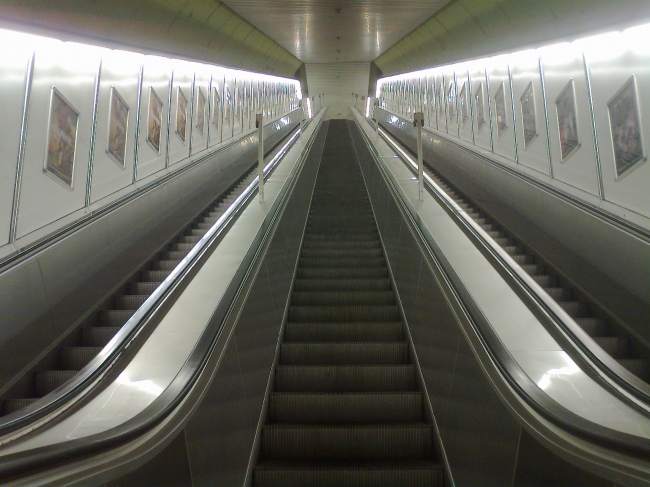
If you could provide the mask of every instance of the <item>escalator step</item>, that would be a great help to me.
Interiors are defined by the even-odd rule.
[[[193,243],[187,243],[177,242],[179,243],[172,244],[171,249],[173,250],[184,251],[188,251],[188,252],[196,245]]]
[[[59,363],[62,370],[80,370],[98,354],[102,349],[102,347],[64,347],[59,352]]]
[[[353,291],[387,291],[391,289],[390,279],[383,279],[296,279],[294,286],[294,291],[306,292],[307,291]]]
[[[29,406],[39,399],[33,398],[21,398],[19,399],[8,399],[3,401],[2,406],[2,415],[7,415],[25,408]]]
[[[98,322],[100,326],[115,327],[119,327],[123,326],[134,313],[134,310],[104,310],[98,313]]]
[[[139,282],[133,282],[129,284],[129,294],[142,295],[149,295],[153,293],[157,289],[161,282],[149,281],[145,282],[141,281]]]
[[[529,264],[534,264],[535,261],[533,256],[525,254],[518,254],[516,255],[511,255],[511,258],[520,265]]]
[[[563,310],[573,318],[577,318],[584,317],[586,313],[586,304],[576,301],[559,301],[558,303]]]
[[[415,370],[412,364],[407,365],[352,365],[326,366],[278,365],[275,378],[276,390],[280,392],[376,392],[399,391],[415,391]]]
[[[189,252],[187,251],[165,251],[161,253],[161,259],[164,260],[177,260],[179,261],[186,257]]]
[[[400,320],[398,306],[375,305],[371,306],[360,306],[291,306],[289,312],[289,322],[369,322],[373,321],[382,322],[395,322]]]
[[[366,267],[376,267],[385,268],[385,262],[383,257],[344,258],[312,257],[301,257],[298,265],[302,268],[313,268],[317,267],[328,268]]]
[[[269,418],[272,423],[380,423],[384,422],[399,423],[414,423],[423,421],[423,394],[419,392],[387,392],[379,393],[271,393],[269,403]]]
[[[338,234],[305,234],[305,242],[315,242],[339,240],[344,241],[379,241],[378,234],[374,233],[342,233]]]
[[[423,423],[412,424],[350,425],[267,425],[262,428],[261,453],[265,459],[276,460],[282,459],[305,460],[341,460],[356,459],[371,460],[394,459],[424,459],[432,456],[432,427]]]
[[[318,291],[314,292],[294,291],[291,303],[296,306],[338,306],[361,305],[391,305],[395,304],[395,295],[393,291]]]
[[[202,237],[205,235],[206,231],[205,229],[202,229],[194,227],[195,228],[191,228],[188,232],[188,235],[194,237]]]
[[[166,270],[170,271],[175,269],[180,261],[181,260],[160,260],[153,263],[153,269],[156,270]]]
[[[400,364],[407,363],[409,355],[406,342],[382,342],[378,343],[348,342],[340,342],[338,343],[282,343],[280,349],[280,363],[284,365],[347,365]]]
[[[382,257],[382,251],[381,246],[373,249],[364,248],[358,249],[333,249],[335,248],[327,249],[302,249],[301,257],[330,258],[353,258],[360,257],[364,258],[373,257]]]
[[[622,337],[594,337],[593,340],[607,353],[612,357],[616,359],[625,359],[629,358],[629,343],[627,339]]]
[[[40,397],[48,394],[56,389],[75,376],[79,372],[74,370],[49,370],[47,371],[39,371],[34,374],[34,386],[35,394]]]
[[[145,282],[162,282],[168,277],[172,270],[149,270],[141,272],[141,280]]]
[[[115,308],[119,310],[136,310],[145,302],[149,295],[119,295],[115,297],[114,304]]]
[[[312,279],[341,279],[352,278],[363,279],[388,278],[388,271],[386,267],[359,267],[353,266],[345,268],[299,268],[297,274],[297,278]]]
[[[104,347],[115,335],[120,329],[120,327],[96,327],[89,327],[82,330],[82,345],[90,347]]]
[[[532,276],[533,278],[537,283],[538,284],[543,287],[555,287],[557,283],[557,279],[553,276],[545,274],[541,274],[543,275],[536,275]]]
[[[586,333],[593,337],[596,336],[603,336],[607,334],[607,325],[605,321],[597,318],[576,318],[575,320],[578,325],[581,326]]]
[[[372,341],[398,341],[403,340],[403,325],[399,322],[378,322],[367,323],[360,322],[356,323],[287,323],[285,327],[285,342],[305,342],[312,341],[316,342],[323,341],[333,342]]]
[[[650,368],[648,360],[642,359],[619,359],[618,362],[624,367],[632,373],[643,380],[648,381],[650,378]]]
[[[380,240],[353,240],[349,241],[339,240],[334,241],[322,240],[324,241],[316,240],[306,241],[303,246],[303,250],[315,250],[322,249],[326,250],[333,249],[374,249],[381,248]]]
[[[202,235],[183,235],[178,238],[178,242],[181,243],[188,243],[195,244],[201,239]]]
[[[544,289],[548,295],[552,298],[557,301],[568,301],[573,298],[573,294],[571,290],[566,288],[560,287],[545,287]]]
[[[522,269],[532,276],[543,274],[545,270],[543,265],[537,264],[525,264],[521,265]]]

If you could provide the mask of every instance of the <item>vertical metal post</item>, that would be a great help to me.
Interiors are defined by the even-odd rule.
[[[423,112],[416,112],[414,115],[414,126],[416,127],[417,135],[417,142],[418,164],[418,180],[419,200],[422,201],[424,194],[423,164],[422,134],[422,129],[424,121],[424,116]]]
[[[90,206],[91,200],[92,180],[94,167],[94,156],[96,141],[97,118],[99,95],[99,91],[101,80],[102,62],[100,59],[98,70],[95,81],[93,108],[93,113],[91,129],[91,134],[89,146],[89,160],[87,174],[85,205],[86,209]]]
[[[259,112],[256,116],[256,127],[258,130],[258,162],[259,196],[259,201],[261,204],[264,200],[264,160],[263,137],[263,115]]]
[[[304,115],[304,98],[299,101],[299,105],[301,109],[300,120],[300,131],[299,140],[303,139],[302,138],[303,133]]]
[[[379,107],[379,100],[375,98],[374,103],[373,112],[373,116],[375,120],[376,126],[376,139],[378,142],[379,138],[379,124],[377,112],[377,108]]]

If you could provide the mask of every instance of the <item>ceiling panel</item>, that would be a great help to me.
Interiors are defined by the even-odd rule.
[[[450,0],[351,0],[341,1],[319,0],[224,0],[231,8],[299,59],[306,63],[356,62],[370,62],[444,6]]]
[[[570,39],[596,31],[620,28],[620,24],[637,23],[650,15],[650,2],[646,0],[453,0],[435,14],[377,58],[375,62],[385,75],[407,72],[448,63],[531,47],[544,43]]]
[[[64,39],[80,40],[85,43],[92,39],[99,44],[202,61],[255,71],[292,77],[302,63],[226,5],[217,0],[123,0],[99,1],[77,0],[3,0],[0,4],[0,25],[11,28],[19,22],[17,28],[30,30]],[[255,32],[254,42],[247,41]]]

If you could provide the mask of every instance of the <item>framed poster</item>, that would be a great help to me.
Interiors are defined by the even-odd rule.
[[[535,100],[533,82],[531,81],[525,90],[520,100],[521,102],[521,107],[523,124],[524,140],[524,148],[528,148],[537,136],[536,123]]]
[[[467,100],[467,83],[465,82],[462,87],[459,97],[460,112],[462,125],[464,127],[466,122],[469,118],[469,110]]]
[[[618,180],[646,160],[641,128],[636,79],[634,74],[614,96],[608,103],[608,110],[612,142],[614,151],[616,178]]]
[[[120,168],[125,169],[125,156],[127,139],[129,107],[116,89],[112,86],[111,88],[108,133],[106,151],[110,158],[114,160]]]
[[[213,93],[212,114],[211,112],[212,118],[211,122],[218,128],[219,126],[219,122],[221,110],[221,97],[219,92],[218,87],[213,87]]]
[[[455,87],[455,83],[451,82],[448,89],[447,96],[447,100],[449,119],[450,121],[454,119],[456,115],[455,97],[456,97]]]
[[[206,97],[201,87],[199,87],[197,94],[197,121],[196,126],[199,130],[202,136],[205,137],[205,131],[206,109]]]
[[[180,86],[177,89],[176,131],[176,132],[183,141],[184,142],[186,141],[187,121],[188,101]]]
[[[441,120],[444,121],[445,113],[445,94],[444,83],[441,83],[439,88],[438,105],[438,116],[439,124]]]
[[[507,129],[508,127],[506,120],[507,120],[506,108],[505,93],[505,82],[502,81],[497,90],[495,96],[495,101],[497,129],[497,137],[500,138]]]
[[[561,151],[562,162],[564,162],[574,153],[580,148],[580,144],[578,132],[578,127],[577,112],[575,100],[575,92],[573,79],[571,79],[555,101],[556,109]]]
[[[149,95],[148,118],[148,124],[147,141],[156,152],[160,154],[162,119],[163,102],[152,87],[150,87]]]
[[[224,96],[225,96],[224,117],[224,122],[228,128],[232,128],[231,122],[232,116],[231,118],[232,112],[232,103],[230,90],[226,86]]]
[[[52,87],[49,121],[46,144],[46,150],[44,166],[44,172],[67,189],[73,190],[73,182],[76,141],[78,125],[79,113],[63,96],[57,89]]]
[[[475,98],[476,106],[476,111],[477,131],[481,132],[480,131],[482,127],[485,123],[485,109],[483,87],[483,83],[480,81]]]

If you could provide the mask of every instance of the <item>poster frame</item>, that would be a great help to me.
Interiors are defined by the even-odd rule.
[[[558,132],[558,138],[560,153],[560,161],[564,164],[581,148],[582,144],[579,134],[580,121],[576,103],[576,96],[574,79],[572,77],[556,98],[555,103],[556,120]],[[577,143],[564,157],[562,153],[562,140],[561,135],[562,131],[560,125],[560,120],[558,108],[558,103],[569,91],[571,94],[573,102],[571,106],[574,114],[577,140]]]
[[[72,192],[74,189],[74,176],[76,157],[78,131],[79,123],[80,113],[68,99],[54,86],[52,86],[50,97],[50,104],[48,112],[48,120],[46,136],[43,168],[43,172],[49,177],[66,189]],[[57,173],[50,169],[48,161],[50,138],[52,126],[52,121],[54,98],[56,96],[60,97],[66,105],[75,113],[77,117],[75,122],[74,131],[75,138],[71,169],[70,183],[61,178]]]
[[[126,150],[128,142],[129,118],[130,112],[130,108],[115,86],[111,86],[109,102],[108,126],[107,130],[106,153],[122,170],[126,170]],[[124,143],[125,150],[124,161],[120,161],[110,149],[110,143],[111,125],[113,104],[113,100],[115,96],[119,99],[122,104],[126,107],[126,119]]]
[[[527,150],[539,136],[539,132],[537,129],[537,121],[536,98],[533,81],[531,80],[524,90],[520,98],[520,108],[522,120],[522,132],[524,144],[524,150]],[[530,102],[532,102],[532,113],[534,125],[534,135],[528,140],[526,136],[526,129],[524,107],[524,100],[530,93]]]
[[[623,179],[647,161],[647,156],[643,134],[643,126],[639,104],[639,98],[637,82],[635,75],[631,75],[628,79],[607,102],[607,109],[610,137],[614,159],[613,163],[615,181],[619,181]],[[614,138],[614,134],[612,122],[611,105],[614,102],[631,86],[634,99],[633,108],[635,112],[638,126],[637,127],[639,134],[639,142],[641,154],[633,163],[619,173],[616,155],[616,144]]]
[[[158,95],[156,91],[153,86],[149,86],[149,91],[147,111],[147,135],[146,140],[150,147],[159,155],[161,154],[160,146],[162,141],[162,126],[163,124],[162,113],[164,106],[162,99]],[[158,147],[156,147],[155,142],[151,139],[151,135],[149,130],[151,113],[152,103],[152,98],[153,96],[160,106],[160,125]]]

